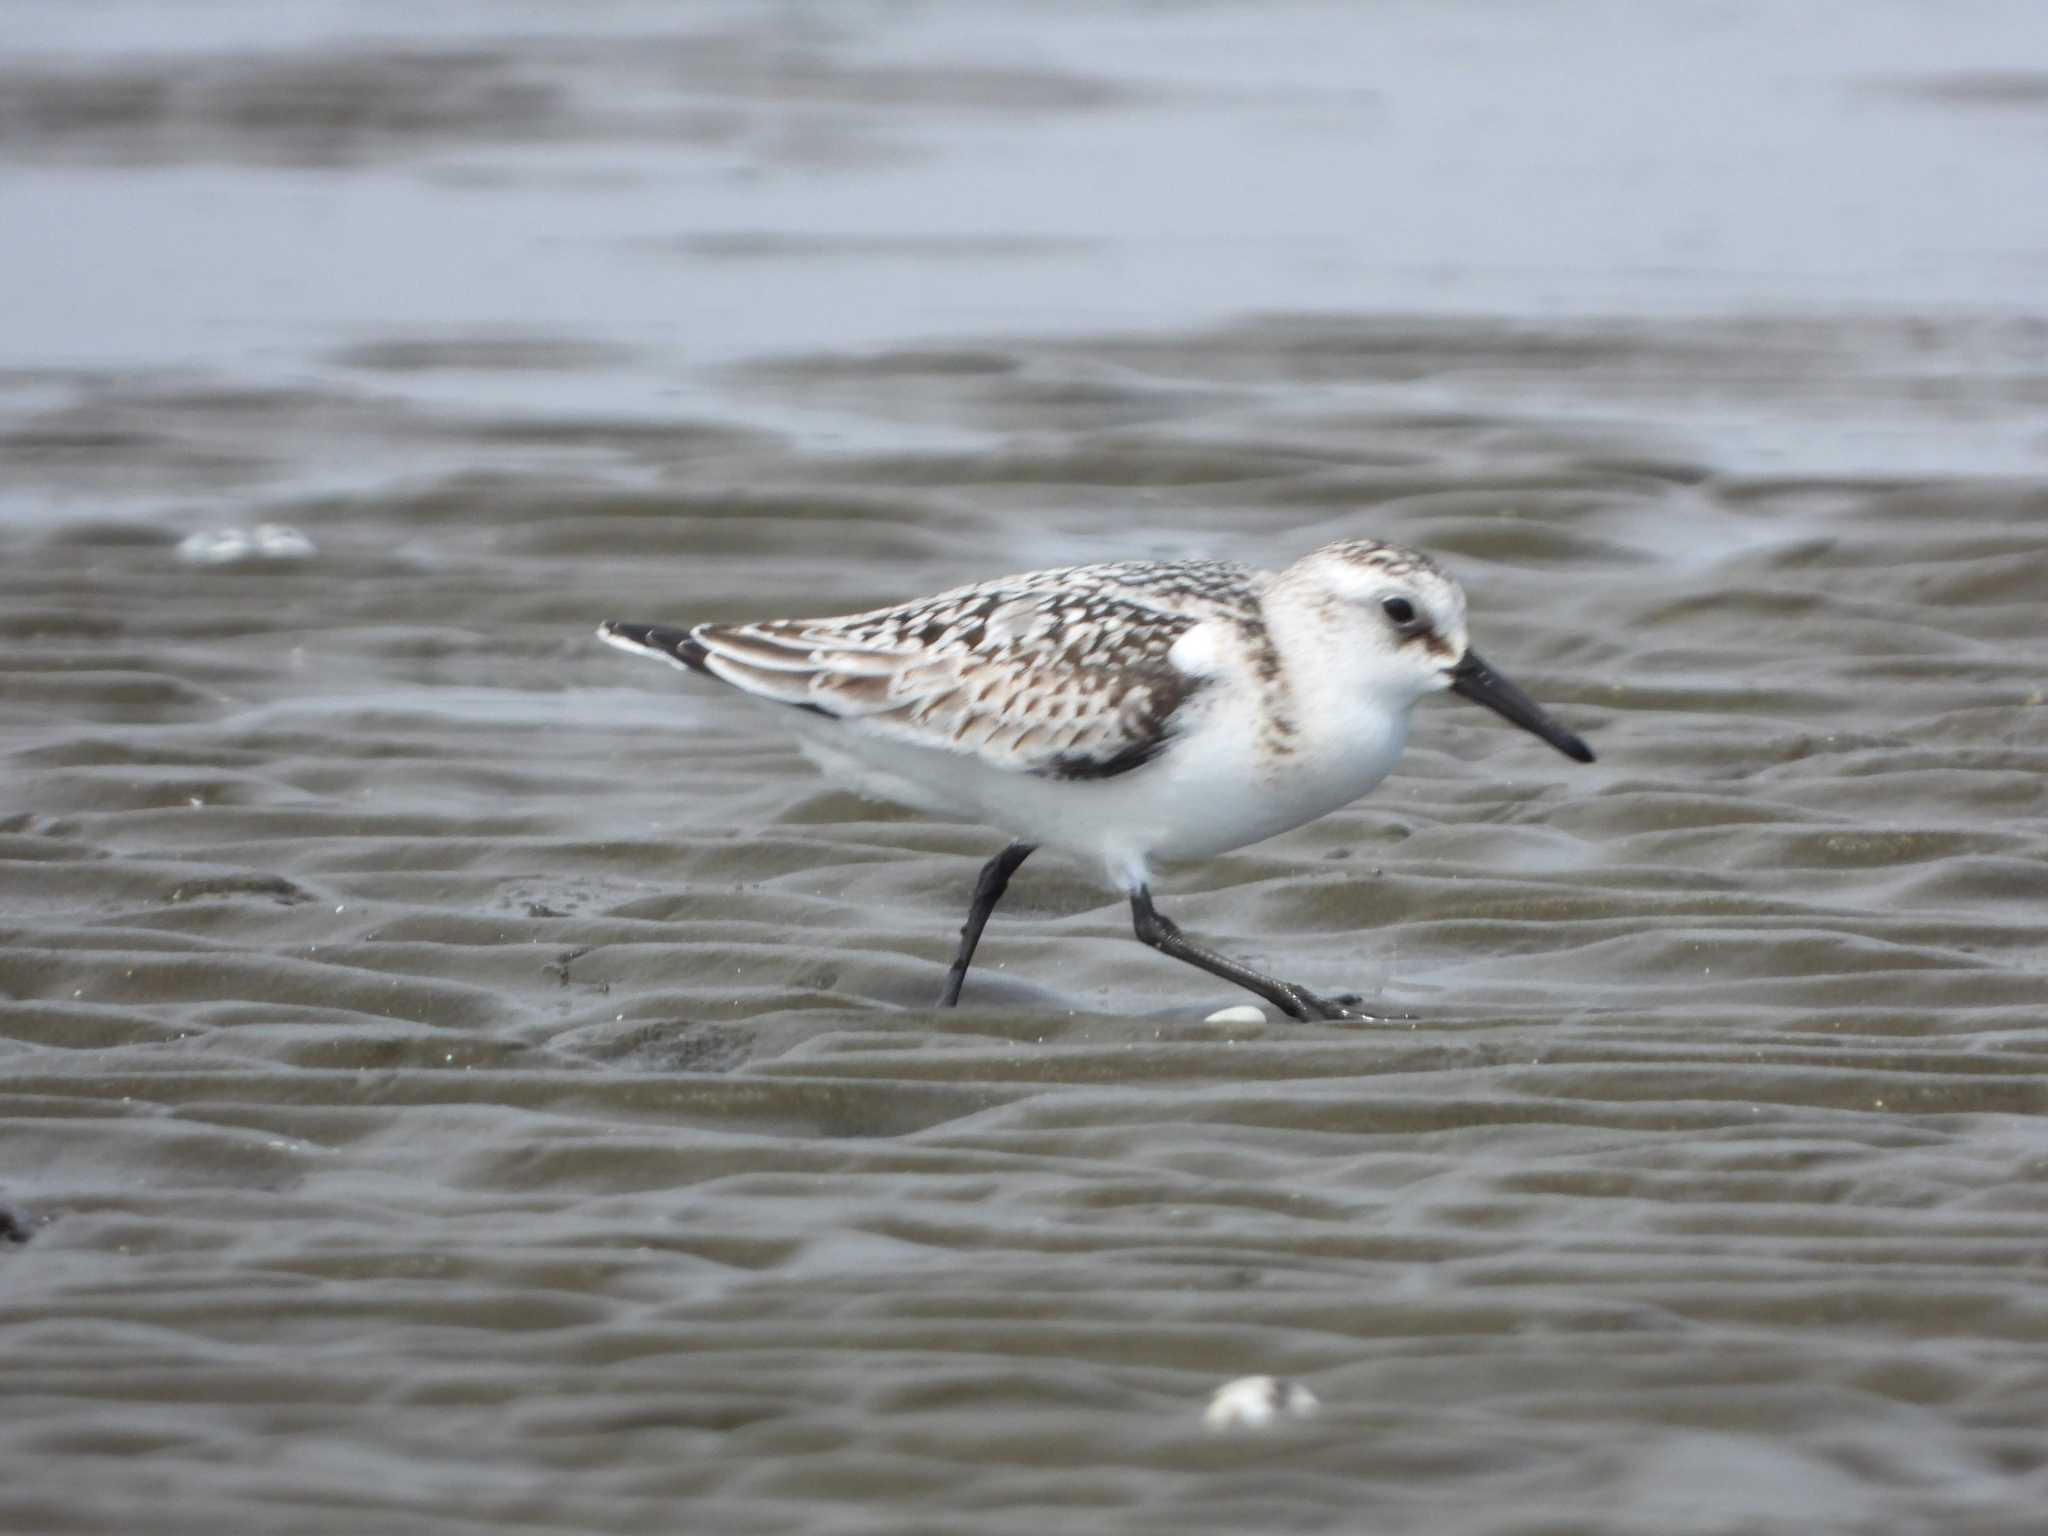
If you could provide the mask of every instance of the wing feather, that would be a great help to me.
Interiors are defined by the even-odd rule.
[[[1128,563],[1043,572],[955,589],[923,601],[838,618],[699,625],[688,631],[689,663],[750,694],[835,717],[849,730],[981,760],[993,767],[1058,778],[1099,778],[1128,772],[1155,758],[1173,737],[1177,714],[1210,679],[1200,671],[1178,667],[1169,655],[1182,635],[1207,622],[1257,623],[1254,572],[1211,562]]]
[[[996,767],[1058,777],[1091,777],[1134,769],[1164,749],[1174,714],[1203,681],[1174,667],[1166,655],[1175,640],[1197,621],[1186,615],[1154,613],[1134,604],[1113,618],[1096,605],[1096,625],[1115,623],[1115,647],[1080,644],[1044,625],[986,629],[970,643],[915,648],[848,646],[844,636],[812,628],[803,638],[778,636],[769,657],[758,634],[711,624],[692,631],[715,675],[762,697],[806,705],[846,721],[847,727],[906,743],[974,756]]]

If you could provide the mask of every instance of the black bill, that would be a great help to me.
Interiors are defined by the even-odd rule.
[[[1450,673],[1452,691],[1489,708],[1539,737],[1564,754],[1582,763],[1594,762],[1594,753],[1579,736],[1565,728],[1515,684],[1496,673],[1470,648]]]

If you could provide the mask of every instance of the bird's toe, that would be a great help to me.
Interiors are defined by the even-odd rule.
[[[1414,1015],[1395,1012],[1369,1012],[1363,1007],[1364,999],[1359,994],[1345,993],[1326,998],[1308,996],[1318,1010],[1311,1016],[1325,1021],[1371,1023],[1412,1022]]]

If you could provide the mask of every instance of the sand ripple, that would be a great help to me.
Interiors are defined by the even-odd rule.
[[[2048,1506],[2048,727],[2038,194],[2040,120],[2036,14],[1997,0],[1970,7],[1580,7],[559,7],[33,6],[33,46],[0,66],[9,312],[0,376],[0,1529],[29,1533],[938,1533],[2032,1536]],[[1019,875],[957,1013],[930,1007],[989,834],[867,804],[819,782],[762,714],[593,642],[596,622],[845,611],[1054,561],[1197,553],[1270,561],[1360,533],[1435,550],[1467,584],[1482,649],[1599,748],[1583,769],[1455,699],[1425,705],[1402,770],[1362,805],[1163,880],[1162,908],[1273,971],[1414,1015],[1388,1027],[1205,1022],[1241,996],[1145,951],[1088,873],[1043,856]],[[1203,1430],[1216,1386],[1263,1373],[1306,1382],[1323,1411],[1258,1435]],[[274,523],[305,534],[303,558],[194,565],[177,550]]]
[[[1031,1531],[1100,1517],[1123,1529],[2007,1529],[2042,1479],[2048,1326],[2036,1279],[2047,1197],[2038,497],[1960,481],[1755,483],[1508,415],[1431,426],[1186,392],[1170,422],[1062,438],[1060,408],[1035,381],[1090,348],[976,377],[1001,412],[1052,411],[1038,456],[822,464],[750,449],[745,490],[631,496],[574,483],[451,482],[272,510],[314,538],[318,558],[289,569],[194,570],[135,527],[15,544],[6,655],[10,818],[0,831],[6,1197],[29,1240],[3,1252],[12,1464],[71,1469],[1,1497],[10,1522],[179,1529],[148,1504],[271,1509],[308,1531],[438,1511],[437,1529],[809,1529],[824,1511],[946,1511],[947,1529]],[[1221,545],[1253,555],[1369,529],[1441,550],[1471,586],[1483,643],[1601,745],[1575,772],[1485,715],[1426,709],[1404,769],[1377,796],[1314,827],[1181,873],[1169,909],[1316,984],[1361,985],[1418,1016],[1392,1027],[1199,1022],[1232,998],[1128,939],[1125,914],[1077,871],[1034,866],[995,925],[965,1008],[927,1008],[986,835],[863,804],[820,784],[765,721],[663,673],[622,667],[582,638],[607,613],[718,617],[842,607],[1082,547]],[[1215,1440],[1199,1407],[1217,1382],[1255,1371],[1311,1380],[1326,1409],[1271,1441]],[[1402,460],[1398,482],[1333,492],[1330,464]],[[1151,485],[1158,522],[1110,529],[1093,509]],[[921,365],[888,360],[861,382],[880,397],[920,390]],[[1258,334],[1185,344],[1195,375]],[[1147,368],[1170,375],[1182,353],[1147,343]]]

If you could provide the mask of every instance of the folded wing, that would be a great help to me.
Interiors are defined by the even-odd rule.
[[[1059,573],[1058,584],[989,583],[914,604],[835,619],[699,625],[687,630],[612,623],[599,632],[611,643],[706,673],[754,696],[832,717],[849,730],[935,750],[973,756],[995,767],[1055,778],[1102,778],[1132,771],[1155,758],[1173,738],[1175,717],[1206,680],[1173,664],[1168,653],[1184,633],[1221,610],[1223,593],[1186,594],[1170,608],[1137,598],[1118,577],[1123,566]]]

